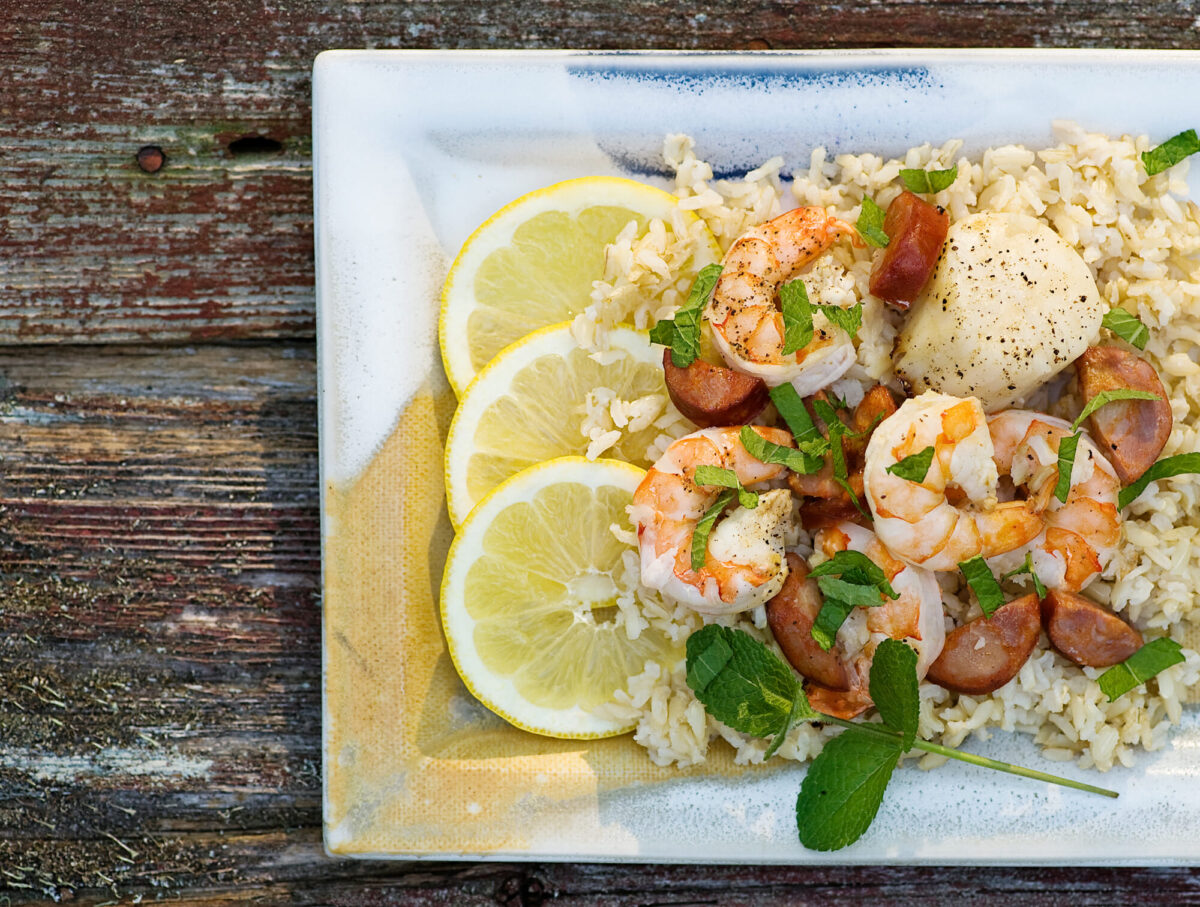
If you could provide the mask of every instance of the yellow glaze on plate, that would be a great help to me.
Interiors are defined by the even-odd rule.
[[[452,531],[445,508],[442,478],[442,444],[455,400],[448,388],[436,394],[427,387],[420,391],[364,473],[348,487],[327,486],[324,608],[327,846],[335,854],[507,853],[547,847],[565,852],[582,841],[634,854],[638,843],[619,821],[600,821],[600,802],[603,792],[687,777],[690,772],[657,768],[628,736],[592,742],[552,740],[515,729],[473,700],[454,671],[440,628],[435,597]],[[704,772],[739,773],[726,746],[716,747]]]

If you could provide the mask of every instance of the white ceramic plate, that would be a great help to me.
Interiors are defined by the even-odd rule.
[[[1049,144],[1052,119],[1072,118],[1090,129],[1163,138],[1198,124],[1193,99],[1200,96],[1200,54],[1092,51],[814,52],[749,54],[514,52],[334,52],[320,55],[314,69],[314,139],[322,491],[356,482],[395,430],[401,414],[422,389],[445,389],[435,337],[438,295],[447,265],[471,230],[505,202],[550,182],[588,174],[630,175],[666,186],[659,154],[665,132],[687,132],[719,171],[737,175],[781,153],[788,169],[806,164],[811,147],[892,155],[920,142],[964,138],[967,153],[1002,143]],[[1117,802],[956,764],[925,773],[909,767],[898,770],[871,831],[855,846],[827,856],[806,851],[796,842],[794,804],[802,769],[790,766],[731,776],[702,774],[593,792],[578,819],[569,802],[521,814],[535,831],[507,845],[475,836],[464,813],[458,837],[414,832],[415,812],[381,807],[388,797],[405,799],[406,775],[374,789],[354,777],[371,742],[349,745],[330,733],[349,721],[343,685],[367,683],[330,658],[333,643],[326,598],[326,842],[332,852],[366,856],[475,856],[736,862],[890,862],[1168,863],[1200,859],[1200,727],[1192,711],[1161,752],[1140,754],[1136,766],[1100,775],[1045,761],[1026,738],[997,734],[987,743],[969,740],[965,748],[1108,786],[1122,794]],[[322,529],[326,556],[334,533],[326,505]],[[426,597],[395,602],[398,609],[429,609]],[[418,690],[395,709],[420,708]]]

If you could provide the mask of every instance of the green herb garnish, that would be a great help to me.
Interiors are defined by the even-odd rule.
[[[1179,643],[1168,637],[1163,637],[1146,644],[1124,661],[1111,667],[1097,678],[1098,683],[1110,702],[1139,686],[1165,669],[1185,660]]]
[[[1054,495],[1060,502],[1065,503],[1069,495],[1071,483],[1071,475],[1080,437],[1079,427],[1092,414],[1107,404],[1121,400],[1140,399],[1156,400],[1161,398],[1157,395],[1149,392],[1125,388],[1117,388],[1100,392],[1088,402],[1072,426],[1073,434],[1060,440],[1057,465],[1057,479]]]
[[[1152,481],[1188,473],[1200,473],[1200,453],[1186,453],[1165,458],[1156,462],[1140,477],[1134,482],[1122,489],[1119,494],[1118,505],[1122,509],[1134,501]]]
[[[888,236],[883,229],[885,213],[870,197],[863,197],[860,215],[856,223],[856,228],[864,240],[874,246],[881,248],[886,247],[890,241]]]
[[[740,506],[749,509],[754,509],[758,503],[758,494],[744,489],[734,470],[710,465],[701,465],[696,468],[694,474],[694,480],[697,485],[704,486],[716,486],[736,490]]]
[[[835,482],[846,491],[857,510],[866,517],[870,518],[848,481],[849,477],[845,454],[841,441],[846,435],[857,436],[839,418],[834,407],[826,401],[818,398],[813,400],[814,413],[825,423],[829,441],[834,478]]]
[[[722,266],[714,263],[706,266],[699,272],[693,284],[687,301],[675,314],[672,319],[659,320],[649,332],[650,341],[669,347],[673,364],[680,369],[691,365],[700,354],[700,326],[704,308],[721,273]]]
[[[887,785],[902,754],[912,748],[988,768],[1115,798],[1116,792],[1020,766],[962,752],[915,738],[919,716],[915,654],[902,642],[885,638],[877,648],[870,671],[869,689],[884,723],[848,721],[814,711],[793,671],[766,646],[743,631],[712,624],[693,633],[687,642],[687,683],[712,717],[737,731],[759,737],[775,736],[766,754],[773,754],[794,723],[816,720],[846,728],[847,732],[829,741],[807,769],[795,807],[800,842],[810,849],[828,851],[847,846],[860,838],[876,816]]]
[[[1165,170],[1200,150],[1200,142],[1194,129],[1188,129],[1174,136],[1152,150],[1142,153],[1141,157],[1147,174],[1152,176]]]
[[[707,510],[694,529],[691,548],[691,567],[693,571],[699,571],[705,564],[708,539],[717,519],[728,504],[732,502],[736,496],[736,491],[729,490],[721,493],[712,506]]]
[[[913,193],[927,194],[940,192],[954,183],[958,175],[957,164],[950,169],[929,171],[917,169],[900,169],[900,177],[906,188]]]
[[[788,426],[798,446],[807,441],[818,439],[824,441],[802,400],[792,384],[785,383],[769,389],[769,395],[777,410]]]
[[[784,344],[781,351],[783,355],[790,355],[807,346],[812,342],[814,331],[811,306],[804,283],[800,280],[791,280],[780,287],[780,298],[784,330]]]
[[[1058,473],[1054,495],[1061,502],[1065,503],[1069,495],[1074,461],[1081,434],[1077,431],[1072,434],[1061,439],[1059,445],[1057,467]]]
[[[1140,350],[1145,350],[1149,337],[1149,331],[1146,325],[1136,316],[1119,307],[1110,309],[1102,318],[1102,326]]]
[[[863,305],[860,301],[853,306],[846,308],[830,304],[819,304],[814,307],[822,312],[831,323],[846,332],[851,338],[855,338],[862,323],[863,311]]]
[[[886,472],[911,482],[920,483],[924,481],[936,450],[933,446],[929,446],[917,453],[908,456],[886,468]]]
[[[866,555],[860,552],[846,550],[837,552],[834,556],[811,570],[809,575],[815,578],[825,600],[809,633],[822,649],[828,651],[836,640],[837,632],[855,606],[873,607],[882,604],[884,595],[893,600],[899,597],[888,581],[885,572]]]
[[[1156,400],[1163,399],[1152,392],[1125,388],[1116,388],[1102,391],[1088,401],[1083,410],[1072,425],[1072,431],[1078,431],[1084,421],[1095,412],[1104,406],[1116,401],[1137,399]]]
[[[1027,552],[1023,564],[1003,575],[1004,579],[1024,574],[1028,574],[1032,579],[1036,593],[1039,599],[1045,598],[1047,593],[1046,588],[1035,572],[1032,560],[1032,552]]]
[[[830,304],[811,304],[803,280],[792,280],[780,287],[780,299],[784,330],[783,355],[790,355],[811,344],[814,334],[813,311],[820,311],[833,325],[842,329],[852,338],[856,337],[862,322],[862,302],[846,308]]]
[[[969,560],[958,564],[959,568],[976,597],[985,616],[989,618],[995,610],[1004,604],[1004,593],[994,575],[983,558],[978,556]]]
[[[819,471],[823,464],[822,456],[798,449],[783,446],[767,440],[750,426],[742,426],[738,437],[742,445],[751,456],[764,463],[781,465],[795,472],[807,474]]]

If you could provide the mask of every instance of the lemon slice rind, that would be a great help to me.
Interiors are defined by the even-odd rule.
[[[574,216],[587,209],[604,207],[627,208],[633,216],[646,220],[657,218],[670,224],[673,214],[680,213],[689,225],[700,220],[696,213],[678,208],[678,199],[664,190],[627,178],[592,176],[563,181],[526,194],[497,211],[470,235],[451,266],[442,293],[438,329],[439,344],[446,373],[454,392],[460,396],[478,371],[472,360],[468,319],[478,306],[475,296],[474,280],[480,268],[492,253],[510,246],[518,229],[539,215],[549,212],[561,212]],[[710,248],[701,252],[696,268],[720,258],[719,245],[705,228]],[[547,319],[535,309],[529,312],[530,331],[562,319],[562,314]],[[579,311],[589,303],[588,297],[579,300]],[[603,275],[597,272],[592,279],[600,279]]]
[[[634,465],[611,460],[590,461],[579,457],[563,457],[533,466],[508,479],[480,501],[457,534],[448,554],[440,595],[440,613],[449,653],[456,669],[469,691],[485,706],[517,728],[542,735],[566,739],[598,739],[630,732],[635,725],[601,717],[576,705],[568,708],[550,708],[533,703],[520,693],[511,678],[497,673],[485,664],[474,643],[475,622],[469,613],[466,600],[467,578],[471,565],[484,555],[484,537],[491,524],[507,507],[531,500],[540,491],[558,483],[579,483],[593,490],[612,485],[632,495],[645,472]],[[531,560],[538,558],[538,552],[530,551]],[[549,648],[545,657],[554,657]]]
[[[447,435],[445,461],[446,501],[452,524],[459,527],[475,503],[468,485],[468,472],[478,425],[485,412],[502,397],[509,394],[516,376],[542,357],[553,356],[566,357],[574,354],[587,355],[576,346],[569,322],[544,328],[517,341],[492,360],[475,378],[462,395]],[[616,327],[609,330],[609,353],[619,351],[637,362],[661,371],[662,348],[651,344],[647,333],[626,327]],[[553,456],[583,455],[589,445],[588,439],[579,431],[576,447],[565,445],[553,452]],[[582,419],[581,412],[564,413],[564,420]],[[584,400],[571,400],[568,405],[582,408]],[[666,396],[667,391],[664,383],[653,390]]]

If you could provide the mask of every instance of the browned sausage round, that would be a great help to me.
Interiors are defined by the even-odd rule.
[[[1089,417],[1089,427],[1123,483],[1130,484],[1142,475],[1157,459],[1169,437],[1173,422],[1172,411],[1164,388],[1153,366],[1130,351],[1116,347],[1090,347],[1074,362],[1080,390],[1086,401],[1106,390],[1128,388],[1153,393],[1162,399],[1117,401],[1104,406]]]
[[[1092,667],[1107,667],[1125,660],[1144,644],[1140,633],[1117,616],[1081,595],[1059,590],[1051,590],[1042,603],[1042,619],[1051,642],[1058,651],[1077,664]]]
[[[823,603],[823,598],[816,582],[808,577],[809,570],[806,563],[795,554],[787,553],[789,573],[779,593],[766,604],[766,611],[769,625],[776,640],[791,665],[805,677],[829,688],[845,691],[849,686],[849,678],[842,662],[835,652],[822,650],[810,633]]]
[[[1001,606],[988,618],[982,616],[959,627],[948,634],[941,654],[928,671],[927,679],[953,691],[972,694],[990,693],[1007,683],[1016,675],[1033,651],[1041,632],[1040,611],[1037,595],[1030,594]]]
[[[869,287],[872,294],[903,310],[907,309],[931,276],[945,241],[949,226],[949,215],[943,210],[927,202],[906,190],[889,204],[884,221],[884,231],[889,238],[888,245],[877,254],[871,271]]]
[[[674,366],[670,349],[665,349],[663,360],[666,386],[672,401],[682,414],[702,428],[747,424],[764,408],[768,398],[768,388],[761,379],[739,373],[721,366],[716,366],[698,359],[685,368]]]

